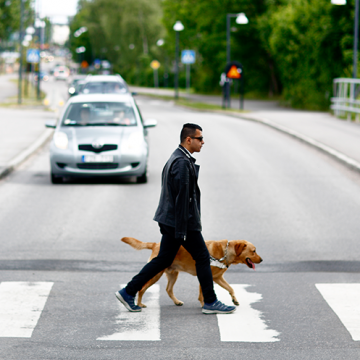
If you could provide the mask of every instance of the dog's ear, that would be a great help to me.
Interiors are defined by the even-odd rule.
[[[236,244],[235,247],[235,252],[238,257],[242,252],[243,252],[247,245],[246,243],[238,243],[240,244]]]

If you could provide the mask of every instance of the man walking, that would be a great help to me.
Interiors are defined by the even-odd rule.
[[[141,307],[134,304],[135,294],[151,279],[160,272],[171,265],[181,245],[190,253],[196,263],[197,276],[202,289],[205,304],[202,309],[203,314],[230,313],[235,311],[235,306],[227,306],[217,300],[213,287],[213,280],[210,265],[210,258],[209,253],[201,233],[200,204],[200,190],[197,183],[199,171],[199,166],[195,164],[195,159],[191,156],[195,152],[200,152],[204,143],[201,126],[194,124],[184,124],[180,136],[181,143],[171,156],[165,165],[162,174],[162,186],[159,204],[154,219],[159,225],[162,238],[158,256],[154,258],[128,283],[126,287],[115,293],[116,297],[129,311],[136,312],[141,311]]]

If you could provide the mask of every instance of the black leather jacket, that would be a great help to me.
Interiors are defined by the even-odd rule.
[[[195,159],[189,155],[187,151],[180,145],[173,153],[163,168],[162,177],[162,186],[159,204],[155,214],[154,220],[162,224],[170,226],[175,228],[175,237],[178,238],[186,239],[187,230],[198,231],[202,230],[201,224],[200,207],[200,191],[197,182],[200,167],[195,164]]]

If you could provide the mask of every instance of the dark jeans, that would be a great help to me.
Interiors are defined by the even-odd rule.
[[[160,224],[159,224],[162,237],[158,256],[145,265],[142,269],[126,286],[126,291],[129,295],[133,296],[151,279],[160,272],[171,265],[181,245],[191,254],[196,263],[197,276],[203,292],[204,300],[207,303],[212,303],[217,299],[213,288],[213,280],[210,265],[210,260],[209,253],[201,233],[200,231],[188,231],[186,241],[175,238],[175,228]]]

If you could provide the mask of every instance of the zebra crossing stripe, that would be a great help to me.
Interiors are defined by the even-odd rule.
[[[340,283],[336,284],[314,284],[330,307],[336,314],[349,332],[354,341],[360,341],[360,284],[356,283]]]
[[[226,342],[275,342],[281,339],[275,338],[281,334],[274,330],[268,329],[261,312],[251,307],[251,304],[259,301],[263,298],[261,294],[252,292],[247,292],[246,288],[250,286],[245,284],[231,284],[240,303],[235,312],[231,314],[218,314],[217,317],[221,341]],[[224,289],[217,285],[215,285],[215,291],[219,300],[228,305],[230,298],[229,293]]]
[[[160,304],[159,300],[160,292],[160,288],[158,284],[153,284],[145,293],[142,301],[148,306],[140,312],[129,312],[123,305],[119,303],[119,312],[117,318],[116,318],[117,332],[110,335],[97,338],[97,340],[140,341],[160,341]],[[122,288],[127,285],[123,284],[119,286]]]
[[[13,337],[30,338],[35,327],[39,319],[53,285],[53,282],[0,282],[0,337]]]

